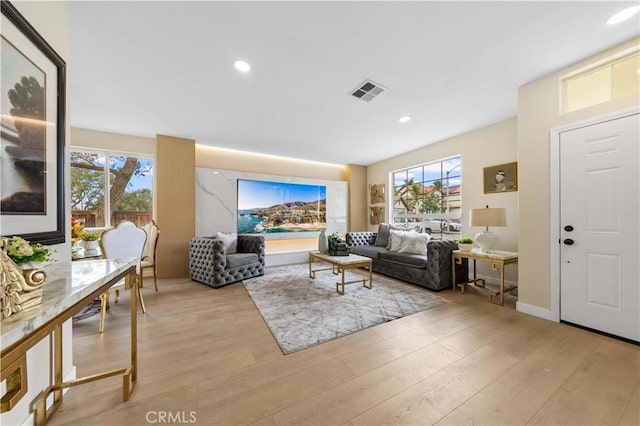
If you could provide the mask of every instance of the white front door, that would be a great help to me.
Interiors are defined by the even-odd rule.
[[[562,320],[640,342],[640,212],[639,208],[640,186],[639,114],[628,116],[560,133],[560,316]]]

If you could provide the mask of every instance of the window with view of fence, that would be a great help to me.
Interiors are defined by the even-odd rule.
[[[84,223],[85,227],[111,227],[123,220],[129,220],[139,225],[143,225],[151,220],[153,212],[153,159],[116,153],[79,150],[71,152],[71,194],[72,216]]]

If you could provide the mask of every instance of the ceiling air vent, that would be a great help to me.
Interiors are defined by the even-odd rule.
[[[380,85],[369,80],[365,80],[362,84],[351,93],[351,95],[364,101],[369,102],[382,93],[388,89]]]

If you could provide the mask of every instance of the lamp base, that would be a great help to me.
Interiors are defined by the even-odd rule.
[[[483,231],[475,236],[475,240],[479,246],[482,252],[489,253],[494,252],[495,248],[499,241],[499,237],[490,231]]]

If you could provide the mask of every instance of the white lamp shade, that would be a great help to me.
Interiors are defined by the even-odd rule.
[[[480,226],[484,227],[499,226],[506,226],[506,210],[503,208],[490,208],[470,209],[469,222],[469,226]]]

